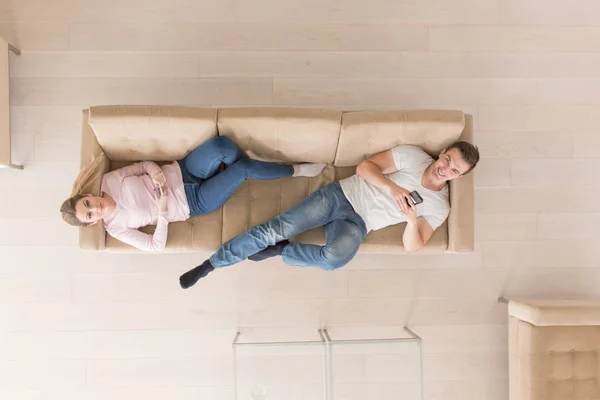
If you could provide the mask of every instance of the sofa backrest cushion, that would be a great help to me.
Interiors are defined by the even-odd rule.
[[[296,162],[316,162],[333,163],[338,143],[342,113],[339,111],[312,109],[284,108],[225,108],[218,111],[218,130],[220,136],[226,136],[235,141],[243,150],[251,150],[258,158],[270,161],[291,163]]]
[[[342,124],[338,148],[335,160],[335,167],[346,167],[358,165],[363,160],[376,153],[404,144],[418,145],[433,156],[437,156],[441,150],[459,139],[465,125],[465,119],[463,111],[445,110],[400,110],[396,111],[372,111],[344,112],[342,118]]]
[[[113,161],[138,161],[142,160],[169,161],[181,159],[191,151],[210,138],[217,135],[216,123],[217,109],[186,107],[114,106],[98,106],[90,108],[89,123],[95,133],[98,142],[109,159]]]

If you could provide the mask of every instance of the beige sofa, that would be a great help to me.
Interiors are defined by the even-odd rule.
[[[267,182],[250,180],[244,183],[221,209],[210,214],[191,218],[187,221],[170,224],[166,252],[210,251],[253,226],[265,222],[295,205],[312,192],[332,181],[350,176],[359,162],[373,154],[401,144],[417,144],[434,155],[457,139],[472,141],[472,117],[460,111],[435,110],[346,112],[317,109],[273,108],[233,108],[215,109],[184,107],[120,106],[98,106],[83,111],[81,165],[86,165],[92,157],[103,151],[109,160],[102,166],[104,173],[138,160],[168,161],[180,159],[208,139],[217,135],[230,137],[243,149],[252,151],[263,159],[281,162],[325,162],[329,166],[316,178],[291,178]],[[451,212],[449,218],[434,234],[430,242],[419,253],[472,252],[474,236],[474,199],[473,178],[470,174],[450,184]],[[402,236],[405,223],[370,233],[361,247],[361,252],[382,253],[403,253]],[[86,250],[137,251],[106,234],[102,224],[80,229],[80,247]],[[311,243],[324,243],[324,230],[320,228],[293,239]],[[88,190],[99,193],[100,183],[100,178]],[[152,232],[154,227],[146,227],[143,231]]]
[[[535,301],[524,303],[510,301],[509,306],[509,344],[510,400],[600,400],[600,303],[565,301]]]

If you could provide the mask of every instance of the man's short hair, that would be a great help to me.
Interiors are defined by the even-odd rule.
[[[458,141],[447,147],[446,151],[453,149],[458,149],[462,157],[466,163],[470,165],[470,167],[467,171],[462,174],[465,175],[471,171],[476,166],[480,159],[479,151],[477,147],[470,143],[465,141]]]

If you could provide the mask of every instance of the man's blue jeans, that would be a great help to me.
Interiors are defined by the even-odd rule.
[[[326,246],[321,246],[309,244],[291,243],[284,248],[282,256],[285,263],[295,266],[308,267],[316,267],[326,270],[333,270],[343,266],[353,259],[366,235],[367,231],[364,221],[354,210],[341,189],[340,185],[336,182],[328,185],[313,193],[299,204],[288,211],[278,216],[266,223],[253,228],[223,245],[211,256],[210,261],[215,268],[225,267],[242,261],[248,257],[276,243],[317,227],[325,226],[326,236]]]

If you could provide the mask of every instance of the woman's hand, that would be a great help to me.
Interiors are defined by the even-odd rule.
[[[151,175],[151,178],[155,187],[163,186],[166,182],[166,178],[162,170],[158,170],[155,174]]]
[[[168,197],[168,191],[167,187],[162,186],[162,195],[160,196],[159,197],[155,190],[154,194],[159,210],[159,212],[163,212],[167,211]]]

